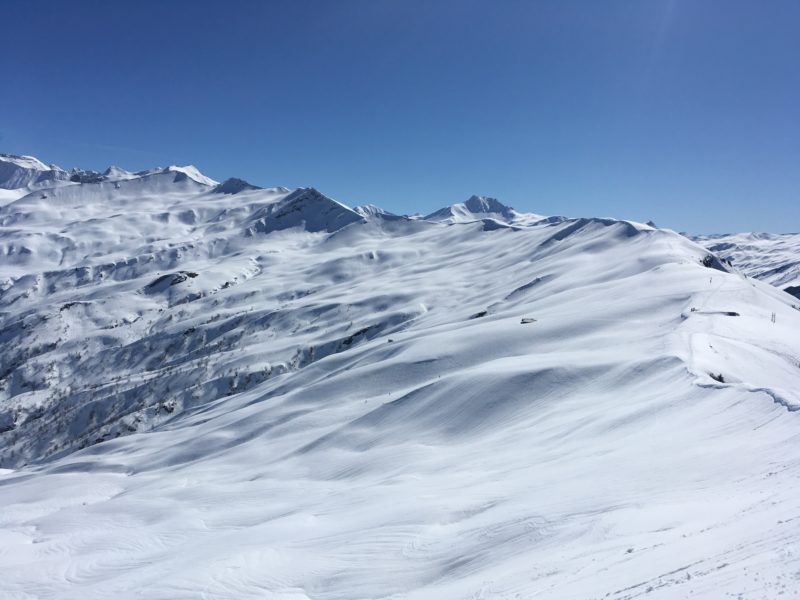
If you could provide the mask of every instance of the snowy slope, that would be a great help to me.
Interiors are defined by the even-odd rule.
[[[785,293],[738,274],[690,240],[669,231],[625,221],[591,218],[486,227],[495,217],[439,222],[391,216],[376,208],[351,209],[311,188],[240,189],[227,194],[196,178],[162,170],[127,179],[70,185],[28,195],[0,209],[0,468],[0,533],[0,598],[274,598],[287,599],[420,598],[778,598],[798,591],[800,439],[800,313]]]
[[[694,239],[722,257],[730,258],[734,265],[749,276],[760,279],[789,292],[800,297],[800,234],[743,233],[705,236],[699,236]]]

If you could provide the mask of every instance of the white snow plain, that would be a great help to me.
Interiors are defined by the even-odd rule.
[[[526,217],[480,197],[422,219],[391,215],[371,206],[354,211],[312,189],[256,189],[236,180],[218,185],[194,171],[170,168],[132,174],[119,170],[99,181],[38,187],[0,210],[0,599],[472,599],[791,598],[800,595],[800,317],[795,299],[766,283],[747,278],[683,235],[636,223],[611,220]]]

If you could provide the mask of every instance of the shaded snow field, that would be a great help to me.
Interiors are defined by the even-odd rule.
[[[5,599],[468,599],[794,598],[800,595],[800,314],[793,297],[715,261],[701,246],[671,231],[610,219],[543,219],[479,197],[420,219],[395,216],[369,206],[354,211],[314,190],[256,189],[235,182],[218,185],[192,170],[164,170],[22,190],[0,209],[0,596]]]

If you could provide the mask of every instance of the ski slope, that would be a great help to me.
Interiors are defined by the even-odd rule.
[[[212,182],[195,169],[170,168],[33,189],[0,209],[0,599],[245,598],[300,600],[540,598],[555,599],[791,598],[800,593],[800,335],[800,314],[788,294],[738,273],[698,244],[673,232],[623,220],[545,218],[474,199],[422,218],[399,217],[372,206],[352,209],[314,189],[257,188],[239,180]]]

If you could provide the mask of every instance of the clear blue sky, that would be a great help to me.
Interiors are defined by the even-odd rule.
[[[491,195],[521,210],[573,216],[605,216],[656,221],[659,225],[697,233],[747,230],[800,231],[800,2],[795,0],[507,1],[423,1],[345,0],[105,2],[4,0],[0,6],[2,29],[0,109],[0,151],[34,155],[59,165],[101,169],[112,163],[131,169],[190,162],[215,179],[237,176],[261,185],[312,186],[349,205],[372,202],[398,212],[425,212],[476,194]]]

